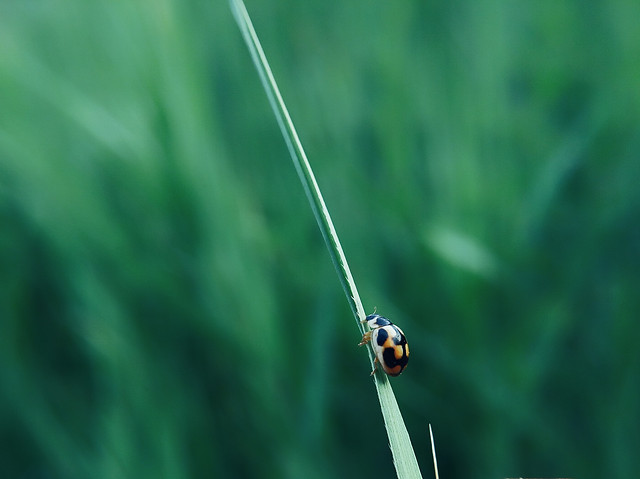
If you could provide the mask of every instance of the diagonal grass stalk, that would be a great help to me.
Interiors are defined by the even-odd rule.
[[[436,455],[435,446],[432,429],[431,424],[429,424],[429,432],[431,444],[433,461],[434,465],[435,477],[435,479],[439,479],[439,475]]]
[[[326,244],[360,331],[365,333],[365,327],[361,322],[366,316],[364,309],[337,234],[311,167],[277,85],[247,11],[242,0],[230,0],[233,12],[255,64],[295,166]],[[379,372],[373,376],[397,474],[401,478],[422,478],[409,436],[388,378],[384,373]],[[370,361],[373,367],[373,352],[368,348]]]

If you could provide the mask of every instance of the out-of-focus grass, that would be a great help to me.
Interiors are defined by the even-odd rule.
[[[366,363],[327,256],[225,2],[105,2],[5,0],[0,6],[0,391],[0,477],[389,477],[393,472],[379,422]],[[640,161],[639,31],[636,25],[640,7],[630,2],[540,2],[518,7],[492,2],[356,2],[258,2],[249,5],[330,207],[363,297],[401,325],[411,344],[411,365],[393,384],[422,464],[431,460],[427,424],[434,424],[441,478],[529,476],[630,477],[638,470],[640,369],[637,283],[640,269]]]

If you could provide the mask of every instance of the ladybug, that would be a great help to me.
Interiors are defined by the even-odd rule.
[[[371,342],[373,350],[375,354],[374,368],[371,374],[372,376],[375,372],[379,363],[386,374],[393,376],[399,376],[405,368],[408,362],[409,350],[405,335],[400,328],[395,325],[385,317],[375,314],[370,314],[366,318],[362,323],[366,322],[371,330],[365,333],[359,345],[360,346]]]

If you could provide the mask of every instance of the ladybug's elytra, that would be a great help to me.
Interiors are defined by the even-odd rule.
[[[399,376],[405,368],[408,362],[409,350],[405,335],[402,330],[385,317],[375,314],[366,317],[363,323],[366,322],[371,330],[365,333],[359,346],[366,344],[371,342],[375,354],[374,369],[371,373],[372,376],[377,369],[377,365],[380,364],[385,372],[391,376]]]

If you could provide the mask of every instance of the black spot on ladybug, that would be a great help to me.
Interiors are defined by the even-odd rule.
[[[383,346],[389,336],[387,331],[385,331],[387,330],[382,328],[378,330],[377,339],[377,343],[379,346]]]
[[[406,354],[406,352],[398,359],[395,354],[394,348],[389,348],[383,351],[383,356],[385,364],[391,369],[399,365],[403,369],[405,368],[408,362],[408,357]],[[403,349],[404,352],[404,346]]]

